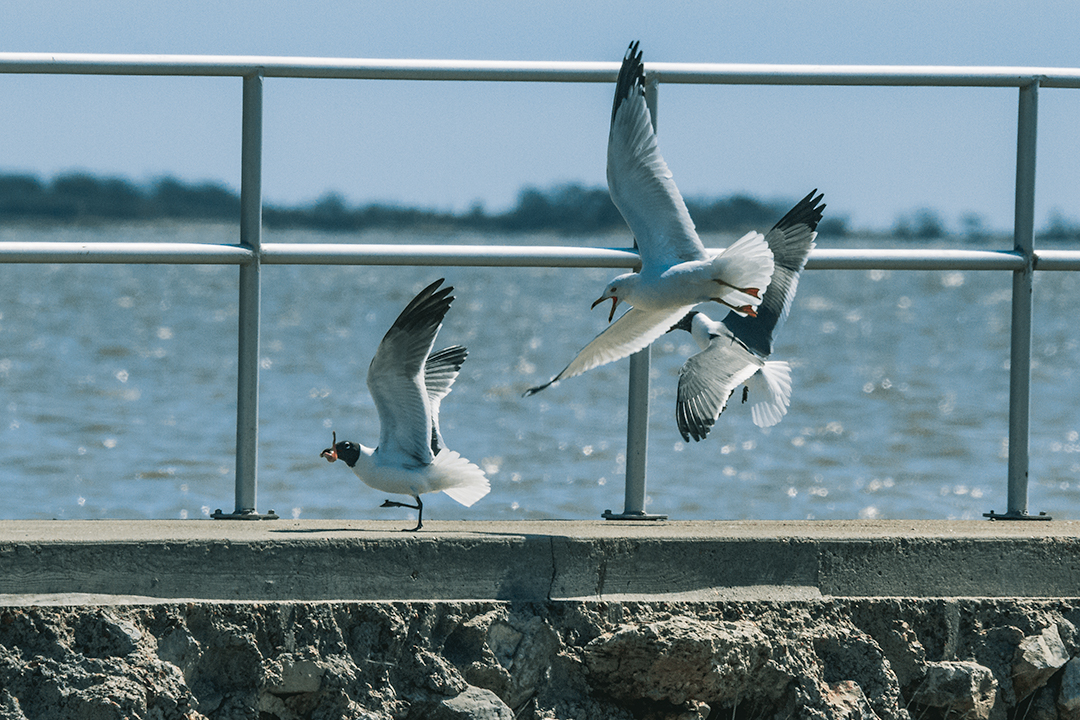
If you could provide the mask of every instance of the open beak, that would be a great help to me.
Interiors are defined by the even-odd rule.
[[[613,296],[609,297],[602,297],[597,300],[592,304],[590,309],[594,308],[599,304],[606,300],[610,299],[612,302],[612,306],[609,315],[608,321],[610,323],[614,315],[616,308],[620,301],[617,297]]]
[[[336,447],[336,431],[334,431],[332,436],[333,438],[331,447],[324,450],[320,455],[320,457],[325,457],[329,463],[335,462],[338,458]]]

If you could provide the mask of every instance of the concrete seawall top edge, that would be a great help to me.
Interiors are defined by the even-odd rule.
[[[419,539],[449,537],[495,538],[536,536],[588,540],[611,539],[721,540],[752,539],[862,540],[891,538],[928,539],[1001,539],[1080,538],[1080,521],[1025,522],[974,520],[710,521],[613,521],[597,520],[427,521],[420,533],[401,533],[408,521],[333,519],[294,520],[283,519],[263,521],[195,520],[0,520],[0,543],[95,542],[304,540],[309,539]]]
[[[46,597],[130,597],[224,601],[423,600],[583,600],[747,601],[823,597],[1080,597],[1080,523],[1067,521],[1033,522],[968,521],[648,522],[563,521],[469,522],[430,521],[420,533],[404,533],[402,522],[357,520],[189,521],[102,521],[0,521],[0,605],[42,603]]]

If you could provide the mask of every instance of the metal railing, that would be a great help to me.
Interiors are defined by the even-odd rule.
[[[407,80],[614,83],[620,66],[618,62],[535,62],[327,59],[311,58],[0,53],[0,73],[185,76],[230,76],[243,78],[240,235],[238,245],[183,243],[90,243],[0,242],[0,263],[125,263],[234,264],[239,266],[238,372],[236,440],[235,510],[215,517],[247,519],[270,517],[257,512],[261,264],[316,264],[589,267],[630,268],[638,264],[638,254],[627,250],[559,247],[299,244],[261,243],[263,80],[272,77]],[[1007,512],[986,514],[993,519],[1043,519],[1028,514],[1029,429],[1033,271],[1038,270],[1080,271],[1080,251],[1034,251],[1034,206],[1038,94],[1039,88],[1080,88],[1080,69],[1007,67],[833,66],[647,63],[647,101],[656,119],[658,83],[853,86],[1017,87],[1019,91],[1013,251],[947,250],[813,250],[807,269],[1000,270],[1013,273],[1012,299]],[[631,357],[625,504],[622,514],[604,513],[608,517],[649,519],[645,511],[649,349]]]

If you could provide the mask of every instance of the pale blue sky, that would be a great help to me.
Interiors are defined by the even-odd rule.
[[[190,2],[17,0],[3,3],[0,51],[619,61],[630,39],[641,39],[645,61],[767,63],[1080,66],[1080,2],[837,1],[507,2],[440,3],[427,1],[294,3],[275,1]],[[684,195],[720,196],[742,191],[764,198],[801,196],[815,186],[825,192],[830,210],[863,227],[888,228],[900,213],[934,206],[953,228],[964,211],[978,212],[996,229],[1012,226],[1017,91],[1013,89],[831,88],[661,85],[659,119],[661,148]],[[334,190],[353,202],[390,201],[459,211],[480,200],[492,211],[510,206],[522,185],[548,186],[569,180],[602,186],[612,87],[602,84],[531,84],[267,79],[265,84],[264,195],[268,202],[302,203]],[[0,75],[0,172],[27,171],[47,177],[73,168],[145,181],[164,174],[239,186],[240,79]],[[1037,221],[1042,226],[1053,211],[1080,220],[1080,90],[1040,90]]]

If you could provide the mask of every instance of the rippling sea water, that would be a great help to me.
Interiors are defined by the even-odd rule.
[[[792,408],[779,426],[764,431],[751,424],[748,407],[729,405],[705,442],[684,444],[674,424],[674,401],[679,367],[695,348],[688,334],[672,333],[653,345],[647,509],[678,519],[976,518],[1005,508],[1011,278],[1000,272],[806,271],[773,357],[793,364]],[[616,271],[599,269],[264,266],[258,507],[287,517],[393,519],[404,511],[378,509],[385,496],[363,485],[344,466],[319,459],[332,434],[375,445],[379,423],[363,380],[374,349],[396,316],[418,289],[441,276],[457,288],[436,347],[462,343],[471,353],[443,409],[442,426],[448,445],[486,469],[493,492],[468,510],[441,494],[424,499],[431,519],[597,518],[604,509],[622,510],[628,360],[609,365],[525,399],[521,392],[556,373],[605,325],[606,314],[588,307]],[[198,518],[233,505],[235,419],[237,267],[232,266],[0,265],[0,518]],[[1079,333],[1075,323],[1079,275],[1047,272],[1036,275],[1032,402],[1030,511],[1080,518]],[[0,240],[236,242],[235,228],[200,224],[129,227],[0,229]],[[627,237],[573,238],[406,233],[349,235],[269,231],[263,242],[393,242],[623,246]],[[889,247],[901,241],[821,237],[819,247]],[[725,246],[732,238],[705,237],[706,245]]]

